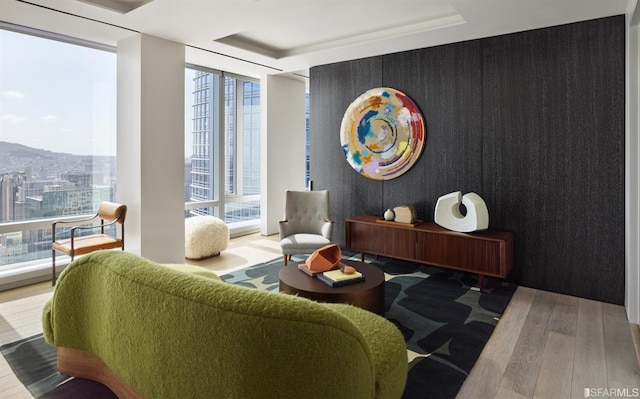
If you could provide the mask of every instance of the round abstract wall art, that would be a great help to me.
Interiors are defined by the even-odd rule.
[[[416,105],[406,94],[391,88],[375,88],[367,91],[352,102],[345,112],[342,122],[340,132],[341,145],[348,163],[359,173],[366,177],[377,180],[387,180],[395,178],[407,172],[419,158],[422,152],[426,137],[424,118]]]

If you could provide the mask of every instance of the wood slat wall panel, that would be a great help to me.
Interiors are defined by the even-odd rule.
[[[383,182],[383,204],[386,209],[404,205],[411,205],[415,207],[420,219],[432,221],[437,199],[442,195],[455,191],[482,193],[482,102],[481,41],[470,41],[383,56],[383,85],[401,90],[411,97],[421,109],[426,122],[426,146],[420,159],[413,168],[400,177]]]
[[[340,144],[340,127],[344,112],[355,99],[369,88],[382,86],[382,61],[380,57],[371,58],[312,68],[313,77],[310,81],[310,146],[312,153],[310,157],[311,178],[314,190],[328,189],[330,193],[330,205],[331,217],[335,222],[333,230],[333,241],[344,244],[344,227],[345,215],[368,214],[383,214],[382,195],[382,182],[363,178],[348,165]],[[323,149],[320,153],[316,149]]]
[[[595,20],[311,68],[311,177],[317,189],[328,189],[332,194],[332,210],[336,225],[335,242],[344,244],[344,222],[347,218],[364,214],[382,215],[385,209],[401,205],[413,205],[418,211],[418,219],[433,221],[434,206],[440,196],[453,191],[475,191],[487,202],[491,229],[514,231],[514,268],[511,280],[530,287],[619,304],[624,298],[624,15]],[[343,114],[352,100],[369,89],[382,86],[392,87],[409,94],[424,113],[427,130],[426,146],[421,158],[409,172],[395,179],[382,182],[364,178],[351,169],[340,150],[339,129]]]
[[[527,285],[577,296],[622,304],[624,295],[624,28],[622,16],[490,38],[483,41],[483,136],[484,140],[483,175],[486,200],[492,205],[491,222],[516,232],[514,279]]]

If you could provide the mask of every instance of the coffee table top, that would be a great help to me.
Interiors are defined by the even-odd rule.
[[[314,277],[312,277],[298,269],[298,263],[291,263],[282,269],[279,273],[279,280],[289,286],[294,287],[299,291],[305,291],[317,293],[335,294],[347,292],[366,290],[375,287],[384,282],[384,274],[379,268],[363,262],[346,260],[341,262],[343,263],[352,266],[365,276],[365,281],[337,287],[331,287]]]
[[[376,267],[363,262],[344,260],[342,263],[352,266],[366,277],[364,281],[337,287],[331,287],[314,277],[310,276],[298,269],[298,263],[291,263],[279,271],[280,292],[296,295],[321,302],[348,303],[361,307],[379,314],[383,314],[384,296],[384,285],[385,279],[383,271]]]

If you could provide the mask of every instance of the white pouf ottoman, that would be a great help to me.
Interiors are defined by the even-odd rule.
[[[195,216],[185,219],[185,257],[189,259],[200,259],[219,255],[221,251],[227,248],[229,240],[229,230],[224,221],[214,216]]]

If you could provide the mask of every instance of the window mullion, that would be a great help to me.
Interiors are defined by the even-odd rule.
[[[224,220],[225,208],[225,123],[225,87],[224,74],[216,75],[218,80],[217,102],[215,102],[218,113],[217,124],[219,134],[217,135],[216,162],[217,166],[216,183],[216,191],[219,202],[218,217]]]
[[[244,94],[242,81],[236,80],[236,130],[235,134],[236,138],[236,146],[235,150],[236,158],[236,187],[235,194],[239,197],[243,195],[243,170],[244,172],[243,157],[244,138],[243,134],[244,128],[243,118],[244,119],[243,101]]]

